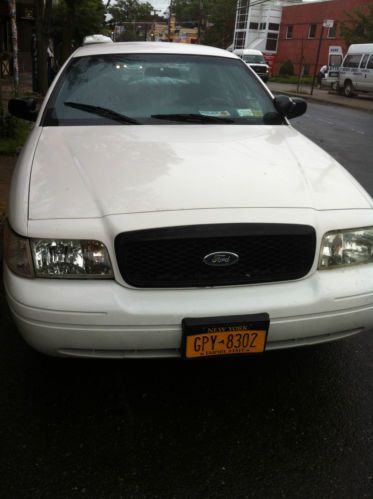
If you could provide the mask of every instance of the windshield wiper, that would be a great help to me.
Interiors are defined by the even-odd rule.
[[[118,121],[122,123],[139,125],[140,123],[136,120],[128,116],[118,113],[117,112],[103,107],[87,104],[67,101],[63,103],[66,106],[81,110],[107,118],[112,119]]]
[[[174,121],[185,122],[208,123],[234,123],[233,119],[223,117],[215,116],[211,116],[202,114],[194,113],[187,113],[183,114],[155,114],[150,116],[156,119]]]

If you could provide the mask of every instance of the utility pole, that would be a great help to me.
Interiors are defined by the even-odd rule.
[[[151,41],[155,41],[155,35],[154,30],[155,32],[156,17],[158,14],[158,12],[162,12],[160,11],[162,10],[153,8],[153,24],[151,29],[150,38],[151,36]]]
[[[170,0],[169,11],[168,28],[168,40],[170,40],[171,36],[171,20],[173,13],[172,15],[173,7],[173,0]]]
[[[334,20],[324,20],[322,24],[321,30],[318,47],[316,60],[315,65],[313,78],[311,87],[311,91],[310,94],[313,95],[314,86],[318,67],[319,65],[319,60],[321,49],[322,40],[324,29],[325,28],[332,28],[334,24]]]
[[[199,0],[198,20],[198,33],[197,38],[199,45],[201,42],[201,34],[202,22],[203,4],[203,0]]]

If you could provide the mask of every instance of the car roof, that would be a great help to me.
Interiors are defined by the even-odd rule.
[[[347,54],[355,53],[372,52],[373,52],[373,43],[367,43],[365,44],[353,44],[349,46]]]
[[[236,49],[235,48],[234,53],[238,54],[249,55],[263,55],[261,51],[256,49]]]
[[[79,47],[72,55],[72,57],[79,57],[92,55],[111,54],[119,54],[148,53],[155,54],[159,53],[166,54],[184,54],[210,56],[232,58],[237,58],[237,56],[226,50],[220,49],[213,47],[201,45],[181,43],[157,42],[118,42],[114,43],[98,43]]]

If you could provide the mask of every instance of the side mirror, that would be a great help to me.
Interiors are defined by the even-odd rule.
[[[8,109],[9,113],[19,118],[31,121],[35,121],[38,113],[37,108],[37,103],[36,99],[30,98],[22,99],[14,98],[9,100],[8,105]]]
[[[281,115],[290,119],[301,116],[306,112],[307,108],[307,103],[304,99],[295,97],[289,97],[284,95],[280,95],[274,98],[274,104],[277,110]]]

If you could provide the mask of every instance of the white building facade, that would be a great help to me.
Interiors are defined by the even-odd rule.
[[[280,28],[282,11],[282,7],[297,3],[302,3],[298,0],[237,0],[236,22],[235,27],[233,49],[241,49],[248,48],[260,50],[267,55],[276,54]]]

